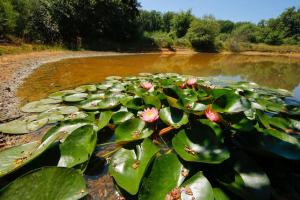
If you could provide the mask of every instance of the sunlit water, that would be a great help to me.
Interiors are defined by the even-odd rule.
[[[17,95],[22,102],[35,100],[46,96],[50,93],[58,90],[72,88],[79,85],[90,83],[96,83],[101,82],[106,76],[117,75],[122,76],[135,75],[141,72],[159,73],[164,72],[174,72],[199,76],[207,76],[239,81],[241,80],[252,81],[265,86],[288,89],[293,92],[296,98],[300,100],[300,59],[295,59],[284,57],[228,55],[214,54],[173,55],[150,54],[144,55],[133,55],[119,56],[99,57],[72,59],[68,59],[44,65],[39,68],[27,78],[22,86],[18,90]]]

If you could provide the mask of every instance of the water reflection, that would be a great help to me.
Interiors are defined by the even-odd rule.
[[[153,73],[166,72],[175,72],[185,74],[190,74],[200,76],[212,76],[222,79],[254,81],[259,84],[276,88],[282,88],[294,91],[296,97],[300,100],[300,60],[283,57],[254,56],[232,55],[210,54],[176,55],[149,54],[145,55],[116,56],[70,59],[44,65],[38,69],[30,76],[25,81],[18,91],[18,96],[21,101],[31,101],[45,96],[49,93],[55,91],[74,87],[78,85],[89,83],[96,83],[102,81],[106,76],[115,75],[125,76],[137,74],[141,72],[149,72]]]

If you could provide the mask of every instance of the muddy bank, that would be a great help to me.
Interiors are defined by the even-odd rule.
[[[46,63],[58,61],[63,59],[72,58],[88,57],[101,56],[122,55],[125,53],[107,52],[103,52],[81,51],[76,52],[72,51],[46,51],[42,52],[35,52],[23,54],[15,55],[10,55],[0,56],[0,107],[0,122],[7,121],[7,120],[17,118],[22,116],[22,114],[19,110],[19,103],[16,97],[16,91],[18,87],[27,76],[32,73],[33,70]]]

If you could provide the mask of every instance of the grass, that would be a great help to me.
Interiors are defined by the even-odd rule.
[[[276,53],[299,53],[300,51],[300,46],[296,45],[274,45],[262,44],[244,43],[240,43],[239,48],[240,48],[239,50],[240,52],[249,51],[265,52]]]
[[[47,50],[48,51],[52,51],[65,50],[65,48],[61,46],[56,45],[52,45],[34,44],[28,44],[23,43],[19,44],[0,44],[0,57],[1,55],[16,54],[25,53],[39,51],[43,51]]]

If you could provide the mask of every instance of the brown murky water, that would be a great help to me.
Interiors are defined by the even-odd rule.
[[[63,89],[72,88],[76,86],[88,83],[94,83],[101,82],[106,76],[117,75],[122,76],[135,75],[141,72],[149,72],[153,73],[164,72],[175,72],[185,74],[190,74],[200,76],[207,76],[218,77],[222,79],[242,80],[253,81],[259,84],[276,88],[283,88],[293,91],[297,99],[300,99],[300,59],[295,59],[284,57],[229,55],[213,54],[172,55],[153,54],[147,54],[143,55],[135,55],[119,56],[99,57],[72,59],[68,59],[44,65],[39,68],[25,80],[24,84],[18,90],[17,95],[22,102],[35,100],[46,96],[51,92]]]

